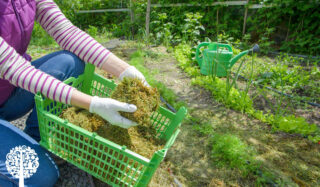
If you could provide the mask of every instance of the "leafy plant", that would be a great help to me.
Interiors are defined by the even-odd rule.
[[[157,19],[151,22],[152,28],[155,28],[154,29],[151,36],[155,38],[157,44],[163,43],[165,46],[169,46],[169,44],[174,44],[182,42],[186,42],[195,43],[199,40],[201,33],[205,30],[203,26],[200,21],[202,19],[202,15],[199,13],[194,13],[188,12],[186,13],[185,14],[185,19],[183,19],[182,23],[177,24],[170,22],[167,13],[161,13],[157,14]]]
[[[308,135],[316,133],[319,129],[318,128],[315,124],[309,125],[304,118],[300,117],[296,117],[292,115],[284,117],[282,116],[277,116],[275,119],[275,123],[274,127],[278,130],[285,132],[292,133],[298,133],[304,135]]]
[[[172,41],[173,35],[171,32],[171,28],[175,25],[170,22],[166,22],[167,18],[168,18],[166,13],[159,13],[158,16],[159,20],[156,20],[151,23],[152,27],[154,27],[155,28],[154,33],[151,37],[154,35],[154,36],[156,40],[157,44],[163,43],[165,46],[169,46],[171,39]]]
[[[217,42],[222,43],[224,43],[231,44],[235,42],[234,39],[235,41],[234,37],[233,37],[229,35],[223,31],[222,30],[220,34],[218,34],[217,38]]]
[[[94,26],[89,25],[89,28],[87,29],[87,33],[91,36],[95,38],[98,34],[98,28]]]
[[[247,163],[253,162],[254,155],[254,151],[245,143],[239,138],[237,136],[230,134],[214,134],[211,145],[212,145],[212,151],[211,155],[215,162],[218,166],[225,166],[233,168],[237,168],[243,171],[245,175],[254,170],[256,170],[256,167]]]
[[[200,13],[196,12],[198,13],[187,13],[185,14],[186,18],[184,20],[185,22],[181,29],[183,41],[187,41],[192,43],[196,43],[198,40],[201,34],[201,31],[205,31],[205,29],[203,25],[202,25],[200,21],[203,17]]]

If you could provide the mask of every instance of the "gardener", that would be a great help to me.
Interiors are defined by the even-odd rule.
[[[144,81],[144,76],[140,72],[111,53],[87,34],[76,27],[64,16],[53,0],[5,0],[0,2],[0,148],[0,186],[16,186],[19,180],[13,176],[13,172],[17,163],[6,162],[8,153],[19,146],[23,146],[29,147],[37,153],[39,165],[35,173],[31,177],[23,179],[26,186],[53,186],[58,178],[59,174],[57,167],[45,150],[40,147],[38,143],[40,139],[37,117],[34,100],[34,94],[40,92],[47,97],[57,101],[86,109],[101,116],[112,124],[117,125],[124,128],[128,128],[136,124],[131,121],[119,115],[118,111],[133,112],[136,110],[136,106],[110,99],[89,96],[61,82],[70,77],[76,77],[84,72],[85,62],[90,63],[118,77],[122,80],[125,77],[137,77]],[[35,19],[47,32],[65,50],[53,53],[31,62],[31,57],[26,54]],[[19,118],[27,113],[33,108],[26,122],[26,126],[23,132],[18,129],[8,122]]]

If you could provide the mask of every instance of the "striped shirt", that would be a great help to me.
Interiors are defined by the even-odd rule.
[[[111,53],[91,37],[87,34],[72,24],[63,14],[53,0],[36,0],[36,20],[50,36],[54,38],[57,43],[65,50],[72,52],[84,61],[92,64],[100,68],[110,55]],[[18,87],[20,87],[34,93],[40,92],[48,98],[64,103],[70,104],[73,88],[65,84],[51,76],[37,69],[31,65],[31,63],[26,60],[16,52],[14,48],[8,45],[4,39],[0,36],[0,78],[7,80],[12,84]]]

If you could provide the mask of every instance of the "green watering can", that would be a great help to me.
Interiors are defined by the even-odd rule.
[[[227,76],[227,71],[231,69],[234,64],[242,57],[250,52],[259,52],[259,45],[256,44],[252,49],[244,51],[238,54],[237,56],[233,57],[233,53],[232,48],[230,45],[213,42],[213,43],[204,42],[204,43],[199,44],[196,51],[196,59],[200,68],[200,72],[205,75],[207,75],[214,74],[214,75],[219,77],[223,77]],[[201,56],[200,57],[201,53],[200,49],[203,47],[207,47],[207,49],[204,49]]]

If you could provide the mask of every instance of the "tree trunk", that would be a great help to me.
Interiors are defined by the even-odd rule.
[[[244,37],[246,30],[246,25],[248,10],[248,6],[249,0],[247,0],[247,5],[245,11],[244,18],[243,29],[242,34]]]

